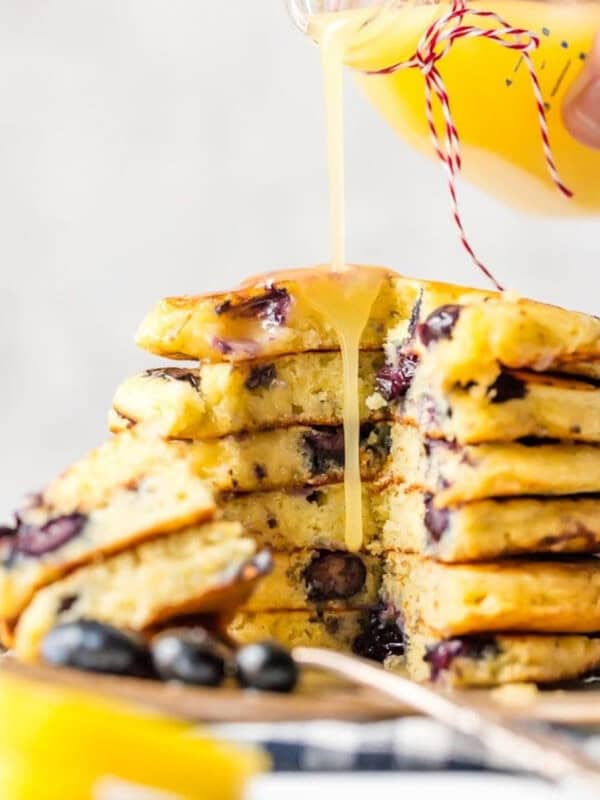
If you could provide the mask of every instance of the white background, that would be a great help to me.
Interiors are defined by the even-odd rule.
[[[105,417],[115,385],[130,372],[153,365],[153,358],[135,351],[132,334],[143,315],[162,295],[227,287],[248,273],[320,261],[328,258],[325,147],[317,49],[292,28],[280,0],[0,0],[0,424],[1,462],[0,511],[6,517],[25,491],[38,489],[52,474],[105,437]],[[480,280],[460,250],[449,217],[445,185],[437,165],[414,157],[350,88],[348,158],[349,258],[356,262],[384,263],[410,274],[473,283]],[[465,186],[460,190],[465,219],[478,250],[507,284],[531,295],[591,311],[596,311],[600,246],[597,224],[523,219]]]

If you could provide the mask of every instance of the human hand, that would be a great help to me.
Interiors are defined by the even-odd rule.
[[[566,127],[573,136],[582,143],[590,147],[600,149],[600,35],[599,33],[587,58],[582,72],[566,95],[563,106],[563,117]]]

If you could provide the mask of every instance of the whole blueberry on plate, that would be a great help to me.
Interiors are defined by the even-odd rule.
[[[86,671],[143,677],[151,675],[151,664],[148,650],[143,638],[95,620],[83,619],[77,621],[59,624],[49,631],[41,642],[41,653],[44,660],[53,665],[70,667]]]
[[[237,651],[235,658],[235,672],[238,682],[245,688],[254,688],[262,691],[289,692],[295,688],[299,675],[298,667],[289,652],[275,643],[263,642],[244,646]]]
[[[218,686],[223,682],[225,675],[225,659],[221,647],[201,628],[167,630],[155,637],[151,646],[152,657],[155,670],[162,679],[178,681],[188,684],[204,686]]]

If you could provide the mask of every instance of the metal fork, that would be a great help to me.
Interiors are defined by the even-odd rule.
[[[362,686],[368,687],[397,700],[463,734],[477,738],[484,746],[509,760],[517,767],[551,781],[581,800],[600,797],[600,765],[578,750],[552,734],[530,731],[521,724],[507,720],[502,715],[479,708],[465,699],[423,684],[418,684],[361,658],[319,648],[299,647],[292,651],[294,659],[299,665],[323,670]]]

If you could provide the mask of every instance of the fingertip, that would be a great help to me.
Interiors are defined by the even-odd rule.
[[[590,147],[600,149],[600,34],[595,39],[582,71],[565,96],[562,113],[564,124],[573,137],[582,143]]]

